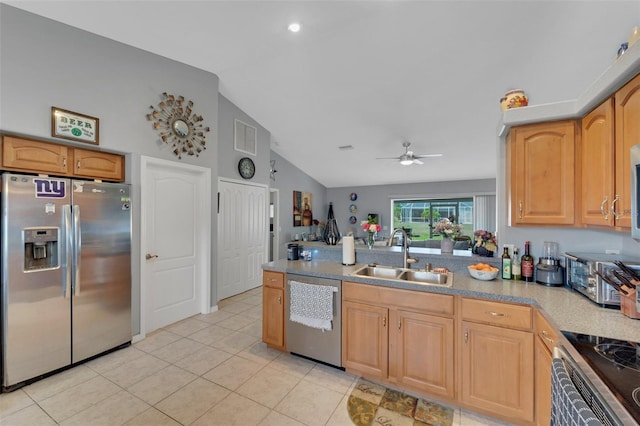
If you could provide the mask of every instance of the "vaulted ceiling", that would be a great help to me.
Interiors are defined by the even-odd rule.
[[[497,126],[501,116],[499,100],[507,90],[524,88],[532,105],[575,99],[614,61],[617,49],[628,38],[631,28],[640,22],[640,1],[271,1],[4,1],[8,4],[214,73],[220,77],[220,92],[272,133],[271,149],[328,187],[456,180],[495,177],[497,164]],[[401,156],[405,140],[416,154],[440,153],[444,156],[423,159],[424,165],[401,166],[398,161],[375,158]],[[294,20],[302,25],[301,32],[291,33],[286,28]]]

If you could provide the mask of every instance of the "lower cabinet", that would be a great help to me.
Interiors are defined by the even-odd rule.
[[[466,405],[500,417],[514,419],[526,422],[534,422],[534,337],[532,331],[532,308],[525,306],[462,298],[461,384],[460,400]],[[524,329],[516,329],[511,327],[520,327]]]
[[[368,377],[372,378],[385,379],[388,374],[388,320],[389,308],[344,300],[342,306],[342,363],[344,367],[359,372]]]
[[[284,273],[269,271],[263,271],[263,310],[262,333],[262,339],[265,344],[276,349],[285,350],[284,317],[284,305],[285,301],[284,292],[284,282],[285,280]]]
[[[454,399],[454,338],[455,322],[453,318],[453,296],[427,293],[347,282],[343,282],[342,329],[342,364],[350,371],[369,378],[389,382],[412,390]]]
[[[547,321],[539,311],[536,311],[535,328],[536,333],[535,344],[535,401],[536,425],[545,426],[550,424],[551,414],[551,386],[552,352],[553,348],[557,343],[559,338],[557,332]]]

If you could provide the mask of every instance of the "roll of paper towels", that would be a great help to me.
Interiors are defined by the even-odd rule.
[[[355,251],[354,238],[351,234],[350,236],[345,236],[342,238],[343,252],[343,258],[342,265],[355,265]]]

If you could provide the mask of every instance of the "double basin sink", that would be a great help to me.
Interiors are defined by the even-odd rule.
[[[388,266],[371,266],[367,265],[357,270],[350,275],[354,276],[390,280],[429,285],[435,285],[449,287],[453,284],[453,273],[442,273],[424,270],[418,270],[399,268]]]

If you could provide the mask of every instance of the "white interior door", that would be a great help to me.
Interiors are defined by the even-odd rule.
[[[196,314],[208,312],[209,302],[211,222],[210,169],[165,160],[143,157],[141,167],[141,248],[142,252],[141,269],[141,292],[142,332],[148,333],[156,329]]]
[[[219,180],[218,248],[218,300],[230,297],[261,285],[261,265],[266,262],[268,251],[267,243],[268,239],[268,187],[261,185],[254,185],[224,180]]]

